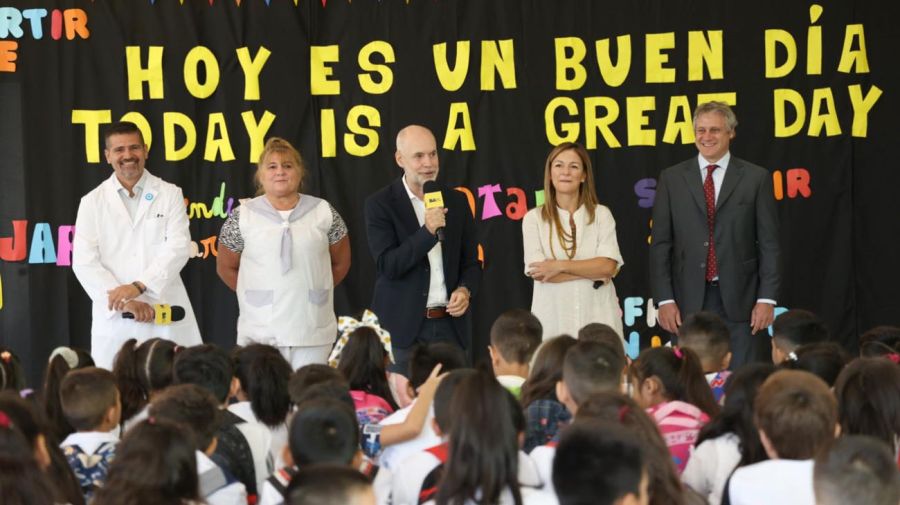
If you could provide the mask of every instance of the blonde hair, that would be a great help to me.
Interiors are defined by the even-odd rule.
[[[279,137],[270,137],[265,144],[264,149],[259,158],[256,171],[254,175],[254,183],[257,188],[257,197],[265,193],[261,181],[261,175],[265,169],[267,158],[274,153],[285,154],[293,158],[296,163],[296,168],[298,172],[299,180],[297,192],[300,192],[302,188],[302,181],[306,174],[305,165],[299,151],[293,147],[291,143],[284,139]]]
[[[564,232],[557,208],[556,190],[553,186],[551,174],[553,160],[565,151],[572,150],[580,157],[585,175],[585,179],[579,188],[579,195],[578,202],[579,206],[584,206],[588,216],[588,223],[593,223],[595,216],[595,209],[599,203],[597,199],[590,157],[584,147],[577,143],[567,142],[559,145],[551,150],[545,162],[544,179],[544,203],[541,209],[541,216],[544,221],[551,223],[556,231],[556,238],[569,259],[573,258],[576,253],[575,237]],[[553,246],[554,240],[552,229],[549,238],[552,257],[556,258]],[[571,243],[571,249],[567,244]]]

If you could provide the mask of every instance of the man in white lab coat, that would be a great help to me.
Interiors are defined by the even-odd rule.
[[[153,337],[162,337],[186,346],[203,343],[180,273],[189,258],[190,248],[189,225],[181,189],[144,170],[148,150],[140,131],[134,123],[120,122],[110,126],[105,133],[105,155],[114,172],[108,179],[82,198],[77,215],[72,265],[75,275],[93,301],[91,353],[98,367],[111,368],[116,353],[125,341],[134,337],[140,342]],[[162,325],[166,310],[153,304],[165,304],[184,309],[183,319]],[[124,313],[132,313],[133,319],[122,318]]]

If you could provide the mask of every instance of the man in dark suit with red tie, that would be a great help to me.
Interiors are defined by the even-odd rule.
[[[439,164],[435,137],[426,127],[410,125],[400,131],[397,137],[395,158],[404,175],[368,198],[364,207],[368,243],[376,268],[376,279],[372,307],[382,324],[391,334],[395,363],[390,370],[406,375],[409,356],[414,345],[443,341],[457,345],[471,355],[470,320],[470,301],[480,285],[482,273],[478,258],[474,219],[464,195],[454,190],[442,190],[443,205],[430,208],[424,202],[424,183],[437,180]]]
[[[650,273],[652,293],[658,307],[658,322],[663,329],[676,335],[684,316],[702,310],[714,312],[725,320],[731,333],[732,369],[749,362],[770,360],[770,340],[766,330],[773,320],[780,282],[779,265],[778,220],[770,173],[765,169],[730,155],[729,146],[736,133],[737,119],[729,106],[721,102],[708,102],[698,106],[693,118],[698,156],[663,170],[660,175],[654,204],[650,251]]]

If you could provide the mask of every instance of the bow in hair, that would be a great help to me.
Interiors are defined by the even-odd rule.
[[[368,309],[364,311],[361,321],[348,316],[340,316],[338,319],[338,329],[341,335],[334,347],[331,354],[328,359],[329,366],[336,368],[342,351],[349,340],[351,334],[357,329],[361,327],[368,327],[373,329],[379,337],[391,363],[394,363],[394,358],[392,350],[390,333],[381,327],[377,316]]]

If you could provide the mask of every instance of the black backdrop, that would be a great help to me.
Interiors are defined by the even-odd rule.
[[[148,169],[181,186],[192,205],[191,232],[199,253],[182,272],[205,340],[227,345],[234,343],[236,300],[216,276],[212,237],[217,234],[230,201],[252,195],[253,156],[245,120],[258,124],[267,112],[275,117],[264,136],[285,136],[303,152],[309,170],[304,191],[329,199],[349,224],[353,255],[351,273],[336,292],[336,313],[358,315],[370,302],[375,269],[366,244],[362,207],[365,197],[402,173],[393,161],[393,140],[399,128],[415,122],[433,129],[440,145],[468,120],[471,143],[453,141],[440,150],[442,183],[471,191],[484,255],[484,284],[474,303],[476,354],[482,354],[491,321],[506,308],[530,306],[531,282],[522,275],[519,197],[534,208],[546,152],[577,124],[574,138],[591,146],[600,200],[613,210],[625,266],[616,281],[632,353],[659,334],[652,309],[648,309],[647,243],[655,178],[661,169],[696,154],[690,134],[669,136],[703,93],[730,93],[741,124],[731,152],[773,170],[780,216],[784,287],[778,308],[808,308],[822,315],[837,339],[853,349],[858,333],[876,324],[900,323],[897,188],[900,178],[891,148],[896,144],[898,72],[896,66],[898,3],[885,1],[783,2],[531,0],[292,0],[14,1],[0,4],[0,340],[14,348],[30,366],[32,380],[55,345],[89,345],[90,303],[68,266],[70,235],[80,197],[109,175],[97,137],[98,125],[137,111],[153,133]],[[610,41],[612,63],[627,59],[619,36],[630,36],[630,69],[621,84],[599,70],[597,41]],[[157,96],[129,70],[125,47],[136,47],[139,65],[147,66],[153,51],[162,50]],[[444,88],[437,68],[453,64],[464,50],[459,41],[469,41],[468,71],[460,86]],[[258,98],[246,84],[238,50],[245,47],[250,59],[269,53],[259,75]],[[196,147],[179,157],[173,151],[189,139],[179,126],[167,140],[166,125],[179,117],[194,125]],[[775,76],[792,51],[766,38],[792,39],[797,61],[790,72]],[[209,95],[193,96],[185,82],[193,75],[199,83],[218,83]],[[482,66],[494,53],[505,56],[507,74]],[[204,50],[216,60],[210,69],[184,60]],[[391,54],[359,55],[372,41],[384,41]],[[580,71],[562,68],[574,56],[584,70],[585,82],[569,85]],[[205,151],[227,129],[229,150]],[[605,135],[588,116],[615,118]],[[390,79],[364,68],[367,60],[390,69]],[[580,42],[586,50],[582,59],[571,49],[555,49]],[[708,65],[697,57],[704,45],[713,47]],[[448,57],[435,57],[435,45],[444,43]],[[853,92],[870,101],[853,107]],[[778,123],[799,125],[786,134]],[[141,96],[128,96],[132,84]],[[794,99],[783,107],[780,95]]]

